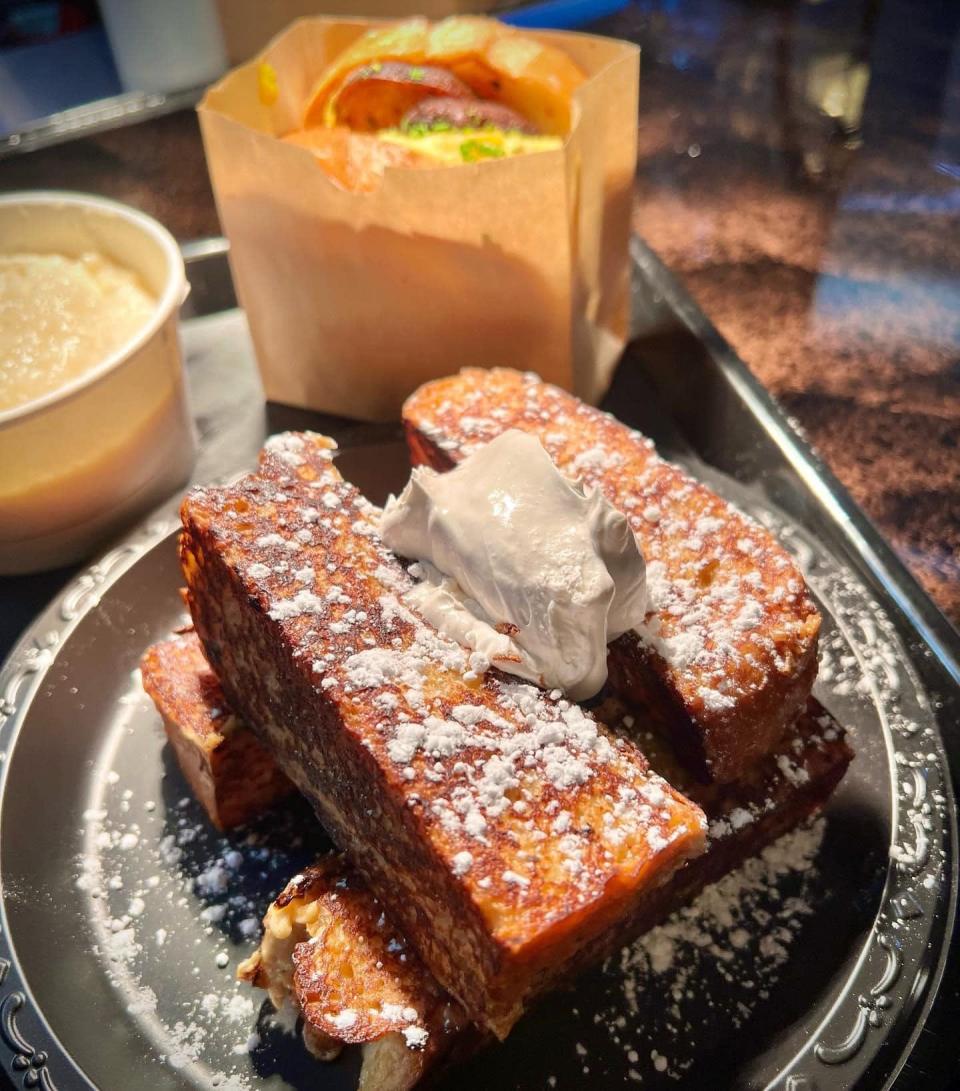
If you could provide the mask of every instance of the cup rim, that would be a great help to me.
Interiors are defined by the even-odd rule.
[[[0,411],[0,429],[26,419],[71,399],[104,379],[131,358],[152,339],[182,304],[187,286],[185,266],[179,246],[168,230],[154,218],[124,203],[103,197],[64,190],[24,190],[0,195],[0,208],[15,205],[32,205],[71,206],[121,218],[132,224],[159,244],[167,260],[167,275],[165,287],[157,300],[153,315],[134,336],[109,354],[98,364],[66,384],[22,404]]]

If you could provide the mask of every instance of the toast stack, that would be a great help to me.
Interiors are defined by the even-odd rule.
[[[325,1058],[349,1044],[363,1049],[362,1089],[380,1091],[408,1088],[495,1037],[503,1037],[534,998],[646,929],[824,805],[852,758],[842,730],[811,697],[820,619],[799,570],[768,532],[658,455],[645,437],[532,376],[495,369],[469,372],[422,387],[406,404],[403,420],[413,461],[443,471],[508,428],[535,433],[563,473],[601,491],[630,521],[646,559],[651,602],[644,625],[609,646],[610,687],[593,715],[563,698],[499,673],[428,625],[405,601],[414,579],[378,538],[376,513],[333,466],[333,441],[310,434],[283,434],[267,442],[257,472],[225,488],[194,490],[184,502],[181,559],[195,628],[147,651],[141,669],[184,774],[215,825],[222,829],[248,821],[299,788],[340,849],[293,879],[266,912],[263,943],[240,973],[301,1014],[307,1048]]]
[[[240,968],[240,977],[268,992],[276,1008],[291,1003],[301,1017],[305,1044],[319,1059],[332,1060],[346,1045],[362,1048],[362,1088],[373,1091],[414,1087],[428,1071],[433,1075],[489,1040],[469,1020],[460,1005],[440,987],[354,868],[340,854],[332,854],[294,878],[267,911],[261,947]],[[663,738],[647,733],[640,741],[654,769],[702,807],[710,824],[706,851],[673,876],[650,902],[644,924],[651,926],[820,808],[840,780],[852,755],[840,726],[812,699],[780,753],[754,766],[749,776],[726,785],[703,786],[692,779]],[[193,737],[222,732],[222,720],[229,718],[231,730],[222,734],[223,761],[214,768],[213,777],[231,768],[230,749],[251,759],[251,778],[279,786],[272,803],[289,794],[290,786],[245,723],[231,711],[191,632],[148,650],[142,664],[144,685],[155,701],[185,776],[212,818],[244,813],[247,821],[257,816],[240,780],[224,774],[211,794],[199,763],[189,759]],[[597,711],[608,723],[636,733],[626,706],[610,698]]]

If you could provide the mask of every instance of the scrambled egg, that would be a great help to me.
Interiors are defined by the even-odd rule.
[[[522,154],[560,149],[563,139],[552,135],[529,135],[514,130],[506,131],[492,128],[407,131],[397,129],[382,129],[377,134],[379,139],[404,147],[448,165],[502,158]]]

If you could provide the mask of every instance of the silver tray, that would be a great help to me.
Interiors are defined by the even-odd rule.
[[[750,912],[765,923],[739,946],[714,935],[714,950],[673,933],[674,966],[658,968],[650,945],[587,976],[574,990],[551,998],[523,1021],[507,1043],[480,1055],[450,1079],[466,1088],[643,1086],[822,1088],[889,1086],[907,1059],[937,992],[954,923],[957,870],[956,814],[941,730],[957,720],[957,637],[771,401],[650,252],[636,242],[635,332],[607,400],[607,408],[654,437],[662,450],[773,528],[799,559],[824,612],[824,666],[817,694],[852,732],[858,758],[828,809],[826,825],[803,835],[819,843],[815,866],[750,893]],[[180,620],[174,501],[66,586],[23,635],[0,674],[0,1064],[17,1088],[340,1088],[356,1079],[350,1059],[320,1067],[230,980],[237,961],[253,946],[251,921],[286,879],[324,845],[322,835],[301,806],[224,839],[202,825],[133,673],[142,650]],[[194,314],[184,331],[202,446],[196,479],[207,480],[248,466],[267,432],[306,425],[335,434],[343,449],[340,468],[377,502],[404,481],[408,467],[398,427],[362,425],[262,403],[242,314],[234,310],[223,244],[213,241],[189,253]],[[778,922],[783,905],[805,908]],[[709,910],[697,919],[709,934]]]

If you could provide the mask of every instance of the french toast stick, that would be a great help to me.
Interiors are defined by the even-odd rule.
[[[432,1078],[491,1039],[469,1022],[461,1006],[436,983],[400,932],[396,930],[361,878],[340,854],[331,854],[295,877],[266,911],[261,947],[237,969],[239,978],[267,991],[276,1009],[292,1003],[301,1019],[305,1046],[321,1060],[335,1059],[344,1046],[360,1046],[362,1053],[359,1091],[407,1091],[429,1074]]]
[[[470,370],[423,385],[404,404],[403,419],[412,461],[443,471],[507,429],[516,428],[536,435],[563,473],[597,489],[630,520],[646,560],[651,609],[642,628],[618,638],[610,647],[608,664],[611,683],[657,723],[704,781],[736,780],[751,763],[772,751],[803,709],[816,674],[820,618],[799,569],[770,533],[677,467],[661,459],[648,439],[608,415],[532,375],[505,369]]]
[[[635,745],[612,736],[576,705],[491,671],[478,676],[470,652],[446,640],[402,603],[413,579],[379,540],[366,503],[332,466],[332,441],[308,434],[285,434],[267,443],[258,472],[222,489],[194,489],[183,502],[180,552],[194,625],[231,706],[255,728],[283,771],[308,798],[324,825],[444,988],[460,1001],[473,1022],[504,1038],[530,999],[567,973],[581,955],[629,935],[652,894],[684,861],[703,850],[705,821],[701,810],[655,775]]]
[[[213,824],[220,831],[249,822],[295,790],[253,732],[232,711],[193,631],[153,645],[144,655],[140,663],[143,687],[159,711],[168,739],[187,782]]]

